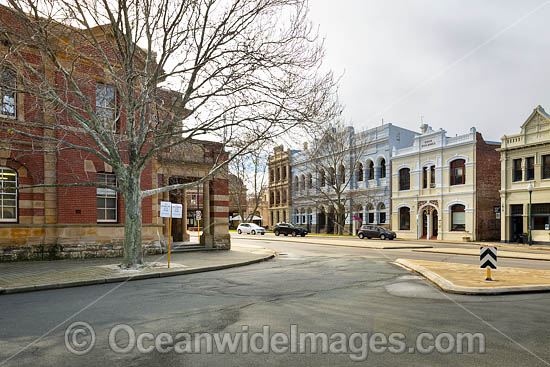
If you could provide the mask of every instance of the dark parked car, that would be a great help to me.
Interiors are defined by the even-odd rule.
[[[274,228],[274,234],[279,237],[279,234],[283,234],[286,236],[290,234],[294,237],[298,235],[302,236],[303,237],[309,232],[301,227],[297,227],[289,223],[278,223]]]
[[[367,238],[369,239],[374,238],[379,238],[383,240],[387,239],[392,240],[396,237],[396,233],[388,230],[382,227],[371,225],[363,225],[357,234],[360,239]]]

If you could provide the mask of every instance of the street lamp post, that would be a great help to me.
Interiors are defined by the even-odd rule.
[[[530,183],[527,188],[529,193],[529,207],[528,214],[529,216],[528,221],[529,219],[528,226],[529,231],[528,236],[528,242],[531,247],[532,243],[532,197],[532,193],[534,188],[532,184]]]

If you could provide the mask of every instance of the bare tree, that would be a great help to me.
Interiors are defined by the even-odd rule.
[[[307,18],[307,0],[145,0],[141,1],[77,0],[7,0],[11,8],[0,8],[0,32],[4,57],[1,66],[15,69],[19,80],[13,90],[24,95],[26,101],[35,100],[36,108],[49,117],[47,122],[36,119],[21,124],[9,119],[2,120],[0,125],[13,141],[32,141],[22,151],[56,152],[74,150],[95,156],[111,166],[119,184],[88,182],[80,178],[64,185],[98,185],[118,192],[124,197],[125,210],[124,267],[142,264],[141,237],[141,205],[143,198],[170,190],[194,186],[208,179],[233,158],[249,151],[250,146],[267,139],[275,139],[292,129],[319,124],[330,119],[333,110],[335,83],[331,73],[321,73],[319,69],[323,55],[323,47]],[[156,155],[197,139],[216,139],[222,146],[212,150],[212,170],[198,181],[143,190],[140,185],[142,172]],[[97,92],[96,79],[107,85],[100,93],[100,103],[90,97],[90,91]]]
[[[367,145],[357,143],[354,139],[355,135],[352,127],[344,126],[340,121],[328,128],[312,132],[313,138],[311,139],[314,143],[312,147],[302,152],[296,163],[293,181],[293,192],[299,195],[295,197],[300,199],[300,193],[304,192],[308,193],[306,199],[314,203],[317,208],[330,208],[334,215],[335,233],[344,235],[346,218],[357,208],[350,208],[357,183],[364,180],[365,168],[361,160],[366,152]],[[363,199],[369,193],[362,193]]]
[[[230,198],[236,206],[243,222],[251,222],[261,203],[263,195],[266,189],[267,179],[267,154],[261,146],[257,146],[249,153],[235,158],[229,165],[229,172],[236,177],[229,183]]]

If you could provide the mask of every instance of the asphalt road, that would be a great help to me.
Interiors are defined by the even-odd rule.
[[[221,271],[176,277],[0,296],[0,366],[256,366],[260,365],[319,366],[373,365],[380,366],[543,366],[549,364],[550,294],[535,294],[482,297],[450,295],[442,293],[422,279],[392,264],[391,260],[411,252],[398,250],[375,250],[278,242],[263,239],[261,243],[282,253],[277,259],[269,262]],[[263,349],[261,333],[252,338],[254,333],[263,331],[263,325],[270,327],[265,336],[269,343],[279,331],[294,341],[308,332],[323,333],[329,342],[327,353],[322,353],[322,337],[317,351],[313,352],[306,341],[303,354],[298,343],[296,350],[284,350],[284,335],[267,350]],[[66,328],[74,322],[86,322],[95,329],[95,345],[86,355],[76,355],[68,351],[65,341]],[[215,345],[211,354],[207,352],[208,336],[198,336],[194,333],[211,333],[213,338],[222,337],[224,332],[232,337],[241,332],[236,353],[219,353]],[[459,352],[454,344],[449,347],[447,342],[458,338],[459,333],[481,333],[484,343],[485,353],[478,353],[480,345],[477,338],[472,353]],[[116,328],[119,324],[129,325],[146,350],[140,352],[136,347],[127,353],[116,353],[109,344],[109,334],[120,349],[128,345],[126,326]],[[85,348],[91,339],[89,334],[68,334],[68,339]],[[190,333],[191,341],[185,345],[186,333]],[[422,343],[417,345],[417,335],[423,335]],[[257,348],[243,346],[245,340]],[[429,351],[436,343],[440,351]],[[297,337],[292,339],[290,329],[295,330]],[[151,342],[156,338],[158,347]],[[456,256],[467,261],[466,256]]]

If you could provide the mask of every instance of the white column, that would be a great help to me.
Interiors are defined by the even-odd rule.
[[[427,223],[427,228],[426,239],[429,240],[431,239],[431,225],[432,227],[431,214],[429,213],[428,212],[426,217]]]

